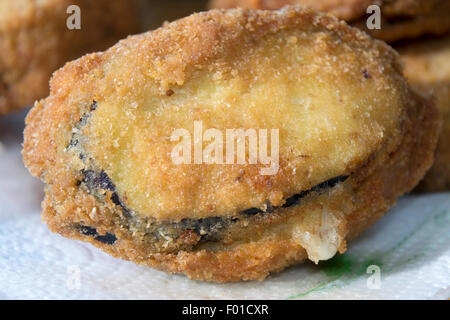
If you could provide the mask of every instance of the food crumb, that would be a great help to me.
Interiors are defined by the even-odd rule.
[[[371,77],[367,70],[365,68],[363,71],[364,78],[367,79],[371,78]]]

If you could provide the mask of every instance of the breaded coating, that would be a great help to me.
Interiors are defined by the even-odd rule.
[[[412,92],[403,76],[397,53],[385,44],[333,17],[305,8],[293,7],[275,11],[237,9],[217,10],[196,14],[147,33],[127,38],[103,53],[91,54],[68,64],[57,72],[52,79],[50,96],[36,104],[27,117],[23,155],[25,164],[33,175],[41,178],[47,184],[42,217],[51,230],[67,237],[90,242],[115,256],[171,272],[184,273],[190,278],[221,282],[263,279],[272,273],[308,258],[316,263],[346,250],[346,241],[353,238],[381,217],[396,201],[398,197],[413,188],[431,165],[440,125],[439,113],[432,103]],[[178,142],[171,139],[174,130],[183,129],[193,136],[196,122],[224,133],[229,129],[279,130],[279,168],[270,175],[261,174],[264,163],[249,164],[250,160],[235,164],[177,163],[170,157]]]
[[[442,131],[435,156],[435,163],[419,186],[417,190],[429,192],[442,191],[450,189],[450,37],[443,37],[445,38],[415,42],[405,45],[399,46],[398,49],[405,64],[404,73],[413,86],[424,94],[433,95],[437,105],[440,109],[444,117]]]
[[[32,106],[36,99],[40,99],[49,94],[48,85],[52,73],[66,62],[79,57],[88,52],[106,49],[120,39],[136,30],[136,14],[133,2],[126,0],[98,0],[94,1],[86,0],[0,0],[0,115],[20,108]],[[78,5],[81,11],[81,30],[68,30],[66,22],[73,12],[66,9],[71,5]]]
[[[444,34],[450,31],[450,1],[446,0],[211,0],[209,6],[212,8],[233,8],[238,7],[260,9],[278,9],[288,5],[300,5],[309,6],[320,11],[331,13],[377,38],[389,42],[393,42],[404,39],[413,38],[429,34],[439,35]],[[378,5],[381,10],[381,29],[375,29],[369,30],[366,25],[366,21],[369,16],[366,12],[367,8],[373,4]]]

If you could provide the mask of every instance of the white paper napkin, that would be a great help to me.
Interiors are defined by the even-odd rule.
[[[262,282],[253,282],[226,284],[217,284],[188,280],[185,276],[168,274],[114,258],[87,244],[67,239],[50,232],[40,220],[40,203],[43,194],[41,182],[29,176],[21,161],[21,150],[23,114],[0,118],[0,217],[0,298],[7,299],[237,299],[450,299],[450,193],[421,196],[407,196],[378,223],[350,245],[350,249],[345,253],[317,266],[311,263],[293,267]]]

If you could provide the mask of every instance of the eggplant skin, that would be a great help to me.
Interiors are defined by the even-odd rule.
[[[300,201],[312,193],[316,194],[325,192],[329,189],[346,180],[348,176],[340,176],[321,183],[308,190],[306,190],[292,196],[286,200],[282,207],[277,207],[273,206],[269,203],[265,211],[258,208],[250,208],[239,212],[236,216],[230,217],[211,217],[200,219],[183,219],[179,222],[162,222],[144,223],[145,226],[152,226],[145,230],[145,234],[151,237],[150,241],[154,242],[160,240],[161,229],[170,231],[165,235],[175,239],[185,231],[194,231],[199,237],[199,242],[220,241],[223,237],[230,225],[257,215],[260,217],[294,206],[299,205]],[[132,210],[126,207],[120,199],[115,189],[114,184],[103,170],[98,173],[92,170],[82,170],[83,179],[76,184],[81,187],[83,183],[91,194],[102,194],[106,190],[112,191],[110,199],[115,204],[132,220],[128,223],[133,223]],[[98,235],[94,227],[83,226],[75,226],[81,234],[91,236],[97,240],[109,244],[114,244],[116,237],[112,234],[108,233],[103,236]]]
[[[91,227],[84,226],[80,226],[82,225],[76,227],[81,234],[93,237],[96,240],[106,244],[113,245],[117,239],[114,234],[107,233],[104,235],[99,235],[96,230],[96,229]]]
[[[264,11],[237,9],[207,11],[176,21],[154,31],[127,38],[106,51],[88,55],[67,65],[53,75],[50,96],[36,103],[26,118],[23,157],[26,167],[47,185],[43,206],[43,220],[51,230],[64,236],[89,242],[114,256],[173,273],[182,273],[193,279],[222,282],[264,279],[270,274],[308,259],[316,263],[345,251],[349,242],[384,215],[400,196],[412,189],[431,166],[440,128],[440,114],[432,102],[412,91],[404,77],[398,55],[391,47],[332,17],[307,8],[291,7],[276,11]],[[184,127],[191,135],[194,121],[202,121],[204,128],[279,129],[279,170],[273,175],[261,176],[262,164],[204,165],[174,164],[169,156],[175,144],[170,138],[174,130]]]

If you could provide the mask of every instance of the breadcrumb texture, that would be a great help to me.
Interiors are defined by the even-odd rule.
[[[414,87],[425,95],[431,95],[440,109],[443,116],[443,126],[435,156],[435,163],[417,189],[419,191],[434,192],[448,190],[450,189],[450,36],[439,39],[417,41],[397,48],[400,53],[405,65],[404,70],[405,75]]]
[[[288,5],[298,5],[309,6],[320,11],[331,13],[353,25],[367,32],[373,36],[388,42],[394,42],[399,40],[418,37],[422,35],[431,34],[438,35],[447,33],[450,29],[450,1],[432,0],[211,0],[209,6],[212,8],[233,8],[238,7],[260,9],[278,9]],[[365,13],[367,9],[372,4],[378,5],[381,10],[381,29],[369,30],[366,26],[366,21],[369,15]]]
[[[23,155],[25,163],[31,173],[46,182],[46,194],[43,204],[43,219],[50,229],[67,237],[88,241],[115,256],[171,272],[187,274],[190,278],[221,282],[263,279],[272,273],[308,258],[316,262],[346,250],[346,241],[352,239],[382,216],[396,201],[398,197],[413,188],[431,165],[440,126],[438,110],[429,101],[412,92],[403,77],[397,54],[388,46],[330,16],[305,8],[293,7],[278,11],[232,10],[215,10],[190,16],[152,32],[130,37],[103,53],[91,54],[68,64],[53,75],[50,97],[36,103],[27,117]],[[298,205],[256,216],[245,225],[230,228],[228,236],[216,242],[202,242],[190,232],[177,239],[167,239],[167,245],[175,249],[169,252],[157,251],[148,242],[145,231],[131,229],[129,213],[119,207],[108,189],[99,197],[80,187],[81,172],[86,165],[77,154],[68,149],[75,131],[90,161],[96,163],[113,181],[123,205],[133,212],[133,219],[143,218],[176,223],[186,218],[233,217],[241,210],[253,207],[264,208],[268,201],[279,206],[289,197],[336,176],[349,175],[348,180],[322,193],[312,193]],[[193,120],[202,120],[205,127],[230,128],[280,128],[280,169],[274,176],[261,176],[256,165],[174,165],[167,154],[173,146],[169,138],[173,129],[184,128],[192,132]],[[114,234],[117,239],[113,244],[103,243],[76,229],[76,225],[93,227],[99,235]],[[83,128],[76,127],[87,113],[91,115]]]
[[[79,57],[88,52],[106,49],[120,39],[135,31],[135,9],[132,1],[124,0],[111,1],[105,0],[92,1],[88,0],[43,0],[39,1],[29,0],[0,0],[0,115],[15,110],[32,105],[36,99],[40,99],[48,95],[48,84],[52,73],[66,62]],[[69,30],[66,25],[66,21],[70,15],[66,11],[70,5],[78,5],[81,10],[81,30]]]

